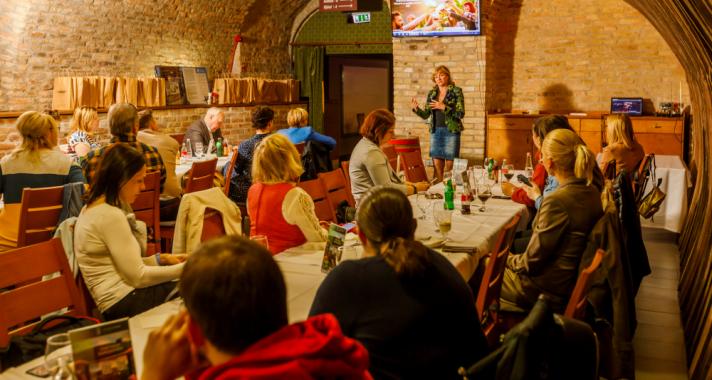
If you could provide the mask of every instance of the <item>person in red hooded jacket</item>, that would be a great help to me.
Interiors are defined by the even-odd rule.
[[[183,375],[187,379],[213,380],[248,379],[370,379],[368,352],[360,343],[343,335],[335,317],[330,314],[317,315],[299,323],[288,325],[285,283],[279,268],[268,251],[258,244],[244,238],[225,236],[202,245],[186,262],[180,281],[180,290],[185,303],[186,310],[172,317],[158,330],[151,332],[144,353],[144,366],[141,378],[145,380],[174,379]]]

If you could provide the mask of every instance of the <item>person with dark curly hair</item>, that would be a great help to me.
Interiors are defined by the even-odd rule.
[[[229,196],[234,202],[241,203],[245,203],[248,191],[252,183],[252,177],[251,175],[253,154],[257,145],[266,137],[274,131],[273,118],[274,120],[274,112],[271,108],[264,106],[257,106],[253,109],[251,117],[252,121],[252,126],[255,130],[255,135],[248,139],[240,143],[237,152],[238,156],[233,173],[230,179],[231,183]],[[224,175],[227,168],[227,164],[223,171]]]

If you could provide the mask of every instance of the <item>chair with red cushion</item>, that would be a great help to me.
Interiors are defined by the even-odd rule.
[[[21,247],[46,241],[52,238],[60,217],[63,207],[63,186],[53,186],[55,187],[35,188],[27,188],[23,189],[18,233],[18,241],[17,246]]]
[[[143,221],[146,225],[148,231],[152,231],[147,247],[147,256],[157,252],[160,245],[160,172],[151,172],[146,174],[144,181],[145,186],[144,190],[140,192],[134,201],[131,205],[137,220]]]
[[[401,165],[405,171],[405,177],[407,181],[415,183],[418,182],[428,182],[428,178],[422,158],[419,151],[414,151],[410,152],[403,152],[399,153],[401,157]]]
[[[306,191],[310,196],[314,202],[316,215],[319,220],[328,221],[335,221],[336,219],[333,207],[327,198],[327,194],[321,179],[315,179],[313,180],[305,181],[298,183],[298,186]]]

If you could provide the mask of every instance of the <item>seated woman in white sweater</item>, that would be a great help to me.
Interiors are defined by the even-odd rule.
[[[133,316],[164,302],[176,285],[173,281],[178,279],[182,271],[184,255],[157,254],[149,257],[142,257],[142,245],[145,249],[145,241],[140,241],[133,232],[137,231],[135,220],[127,217],[131,212],[130,205],[143,188],[146,167],[143,155],[128,145],[117,143],[106,150],[87,195],[86,205],[78,218],[75,228],[75,252],[83,278],[99,309],[107,320]]]
[[[265,235],[268,239],[268,247],[272,254],[276,254],[309,241],[326,241],[327,231],[321,227],[315,213],[313,200],[305,191],[295,185],[303,171],[297,150],[286,136],[279,134],[273,134],[263,140],[257,147],[253,155],[252,176],[253,184],[249,189],[247,199],[247,209],[251,223],[250,236]]]

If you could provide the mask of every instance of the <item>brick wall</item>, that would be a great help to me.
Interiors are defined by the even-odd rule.
[[[428,156],[430,141],[429,128],[426,121],[411,112],[411,98],[415,97],[421,105],[424,104],[427,93],[434,85],[431,79],[434,68],[442,64],[448,66],[452,75],[452,79],[463,91],[465,98],[465,116],[463,120],[464,128],[461,137],[461,157],[480,161],[484,155],[485,103],[485,64],[486,42],[485,36],[472,37],[414,38],[393,38],[394,77],[394,112],[397,119],[396,134],[419,136],[424,155]]]
[[[184,133],[188,126],[205,115],[206,108],[185,108],[187,109],[153,110],[154,117],[165,133]],[[231,143],[248,138],[254,134],[254,130],[251,125],[251,114],[253,107],[225,107],[225,124],[222,130],[223,136]],[[4,155],[13,149],[21,139],[15,128],[15,118],[0,118],[0,156]],[[270,106],[275,112],[274,121],[276,128],[287,128],[286,120],[288,111],[295,107],[302,107],[306,108],[306,104],[286,105]],[[100,113],[100,125],[94,136],[101,142],[106,144],[111,139],[106,118],[106,113]],[[62,115],[60,126],[60,144],[64,144],[68,134],[72,115]]]
[[[678,101],[681,82],[683,89],[683,102],[689,104],[688,90],[683,69],[658,31],[636,10],[622,0],[515,0],[495,2],[491,13],[493,42],[488,59],[488,110],[544,110],[552,112],[606,110],[610,108],[610,98],[614,96],[641,97],[650,99],[656,108],[661,101]]]

